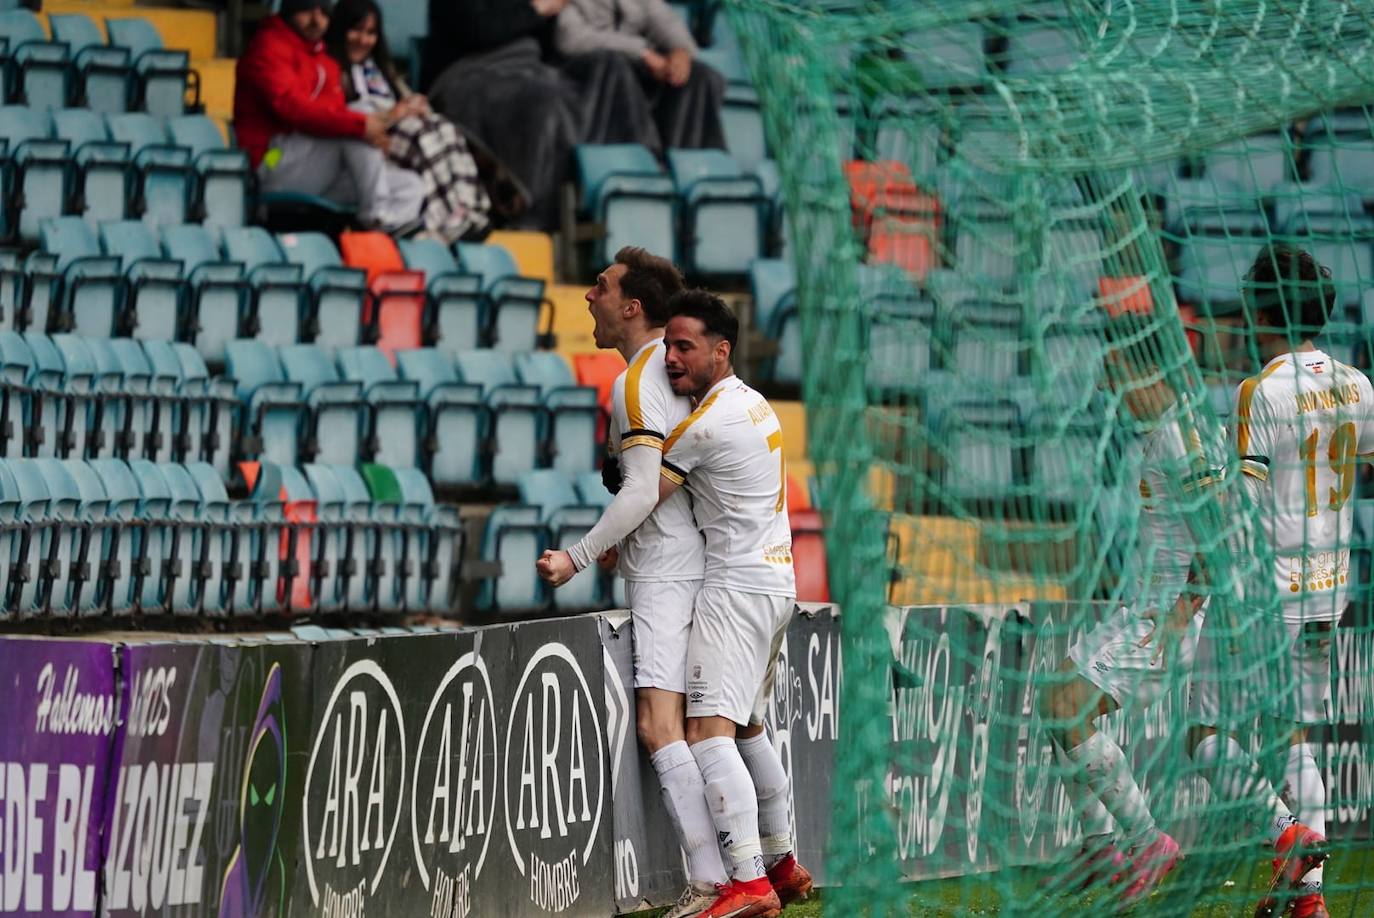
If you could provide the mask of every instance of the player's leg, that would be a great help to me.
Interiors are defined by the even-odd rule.
[[[687,658],[686,739],[705,782],[707,804],[732,877],[711,907],[699,913],[704,918],[720,915],[776,916],[781,906],[765,875],[758,823],[758,805],[754,784],[735,739],[739,725],[748,723],[752,705],[765,671],[764,650],[748,626],[747,616],[739,615],[734,592],[705,586],[697,595]]]
[[[1292,622],[1288,627],[1293,650],[1293,675],[1297,681],[1295,698],[1298,723],[1295,727],[1285,768],[1285,784],[1288,798],[1295,817],[1316,835],[1325,838],[1327,798],[1323,779],[1316,762],[1314,749],[1308,741],[1308,724],[1330,721],[1331,645],[1334,622],[1313,620],[1301,625]],[[1323,862],[1317,862],[1299,880],[1294,912],[1299,918],[1325,914],[1325,905],[1322,899]]]
[[[758,802],[761,848],[768,877],[783,905],[806,898],[812,887],[812,879],[808,871],[796,861],[792,832],[792,788],[781,758],[765,730],[764,719],[776,676],[776,665],[792,616],[794,599],[759,595],[756,599],[766,615],[776,621],[765,677],[756,697],[749,724],[737,730],[737,744],[754,783]]]
[[[693,897],[714,899],[716,885],[726,882],[727,877],[705,795],[705,785],[700,769],[687,743],[684,729],[687,644],[691,628],[692,603],[700,582],[681,583],[627,582],[627,598],[633,611],[637,736],[647,752],[657,775],[665,808],[686,856],[690,889],[683,894],[684,909]]]

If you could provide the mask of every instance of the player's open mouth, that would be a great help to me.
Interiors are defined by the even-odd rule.
[[[684,377],[686,374],[685,370],[669,367],[666,370],[666,374],[670,380],[676,380]]]

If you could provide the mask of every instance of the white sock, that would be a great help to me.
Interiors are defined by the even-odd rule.
[[[1326,836],[1326,792],[1320,771],[1316,763],[1313,747],[1308,742],[1290,746],[1286,765],[1285,778],[1296,818],[1309,828],[1322,835]],[[1321,889],[1323,868],[1319,866],[1303,876],[1303,884],[1317,891]]]
[[[700,768],[685,741],[678,740],[661,748],[650,757],[659,779],[663,801],[682,847],[686,854],[689,880],[697,885],[707,887],[726,882],[727,876],[715,834],[715,828],[706,803],[705,787]]]
[[[1271,813],[1266,828],[1270,845],[1274,844],[1283,832],[1297,820],[1275,792],[1271,784],[1258,769],[1253,759],[1231,735],[1214,734],[1204,738],[1193,751],[1193,760],[1206,771],[1204,775],[1214,793],[1224,800],[1231,802],[1251,801],[1258,797],[1260,803]]]
[[[761,847],[765,868],[771,868],[794,850],[791,832],[791,797],[789,780],[780,758],[767,735],[763,732],[751,738],[736,740],[736,744],[754,784],[758,805],[758,818]]]
[[[1073,810],[1079,818],[1085,843],[1094,837],[1111,836],[1114,831],[1114,823],[1111,815],[1088,784],[1084,770],[1076,766],[1057,742],[1053,742],[1052,746],[1058,761],[1064,771],[1063,780]]]
[[[1079,745],[1066,751],[1066,755],[1083,773],[1090,788],[1121,827],[1124,847],[1131,848],[1150,843],[1158,831],[1145,799],[1126,762],[1123,751],[1105,733],[1097,732]]]
[[[690,750],[699,766],[705,784],[706,800],[720,843],[732,862],[731,874],[736,880],[749,881],[765,876],[758,830],[758,807],[753,783],[734,740],[728,737],[713,737],[691,745]]]

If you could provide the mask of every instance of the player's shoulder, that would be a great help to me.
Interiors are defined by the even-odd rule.
[[[1237,402],[1241,411],[1245,411],[1255,401],[1266,402],[1282,394],[1291,393],[1296,383],[1296,373],[1294,365],[1290,360],[1280,357],[1267,364],[1260,372],[1248,377],[1241,382],[1237,389]]]

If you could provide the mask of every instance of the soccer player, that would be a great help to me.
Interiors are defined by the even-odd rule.
[[[716,898],[715,887],[728,881],[707,803],[701,770],[684,740],[685,672],[693,605],[703,574],[703,542],[686,493],[676,494],[659,504],[659,473],[666,435],[692,412],[687,398],[674,394],[665,371],[663,335],[669,297],[682,288],[682,277],[671,261],[631,246],[620,250],[586,295],[598,347],[618,349],[628,364],[613,386],[610,448],[619,463],[609,460],[603,476],[616,494],[596,525],[577,543],[566,550],[546,551],[536,565],[540,576],[557,587],[619,546],[618,568],[624,577],[633,621],[637,735],[649,754],[661,786],[664,803],[687,858],[689,884],[672,915],[695,914]]]
[[[673,297],[665,338],[667,375],[675,393],[690,396],[696,409],[671,431],[664,445],[660,491],[670,499],[685,484],[706,545],[705,579],[696,599],[687,656],[687,741],[701,769],[714,826],[731,863],[732,882],[721,887],[716,900],[696,914],[701,918],[772,916],[785,904],[808,894],[812,879],[792,853],[789,777],[763,728],[763,718],[774,679],[776,661],[796,602],[780,423],[766,400],[734,375],[732,358],[738,335],[738,321],[723,300],[704,291],[689,290]]]
[[[1270,916],[1288,896],[1296,918],[1325,918],[1327,912],[1322,894],[1326,797],[1321,775],[1307,739],[1307,725],[1330,720],[1331,645],[1336,623],[1346,603],[1356,459],[1368,460],[1374,448],[1374,389],[1364,374],[1318,350],[1312,342],[1325,325],[1335,298],[1329,271],[1300,248],[1273,243],[1260,251],[1245,279],[1242,291],[1256,326],[1256,340],[1267,361],[1262,371],[1238,387],[1234,438],[1244,482],[1264,518],[1263,533],[1273,551],[1275,584],[1279,594],[1290,659],[1276,668],[1292,681],[1277,692],[1278,716],[1294,723],[1285,776],[1291,812],[1235,738],[1216,730],[1227,726],[1221,703],[1225,674],[1217,663],[1232,655],[1206,635],[1201,643],[1193,702],[1196,719],[1206,726],[1194,732],[1194,760],[1210,768],[1212,791],[1227,800],[1263,799],[1269,811],[1268,837],[1275,853],[1270,891],[1258,905],[1256,916]]]
[[[1110,345],[1104,367],[1107,381],[1138,433],[1139,489],[1142,500],[1135,574],[1120,607],[1072,646],[1059,672],[1063,675],[1042,698],[1042,707],[1086,839],[1072,874],[1085,886],[1105,878],[1120,882],[1124,904],[1142,901],[1177,863],[1180,845],[1158,828],[1121,748],[1109,735],[1094,729],[1093,720],[1127,705],[1147,706],[1167,692],[1172,680],[1182,681],[1194,655],[1203,613],[1203,597],[1198,585],[1200,525],[1189,521],[1188,504],[1222,475],[1214,462],[1221,450],[1205,450],[1185,400],[1179,398],[1160,371],[1155,338],[1133,315],[1116,318],[1107,328]],[[1112,835],[1113,818],[1119,830],[1119,842]]]

